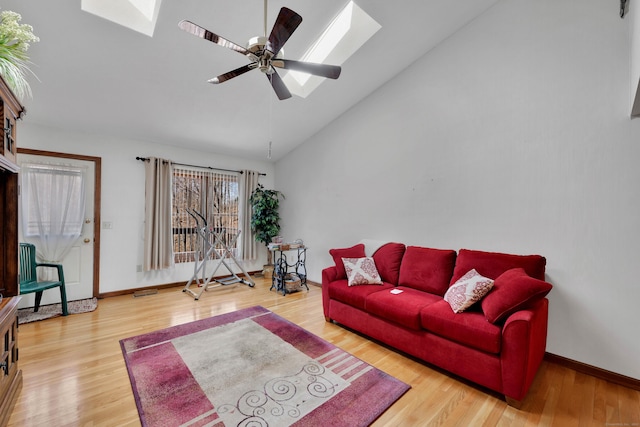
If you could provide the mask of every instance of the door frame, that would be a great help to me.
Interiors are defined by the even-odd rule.
[[[99,285],[100,269],[100,247],[101,213],[101,157],[90,156],[73,154],[32,149],[17,147],[17,153],[19,154],[43,156],[68,159],[86,161],[94,163],[94,172],[95,176],[94,185],[94,195],[93,242],[93,297],[100,297]]]

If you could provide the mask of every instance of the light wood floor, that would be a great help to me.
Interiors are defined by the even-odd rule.
[[[95,312],[21,325],[19,330],[20,364],[24,378],[24,384],[8,426],[140,426],[139,419],[119,343],[120,339],[255,305],[261,305],[409,384],[413,387],[375,422],[377,426],[640,426],[640,392],[606,382],[549,362],[544,362],[520,411],[508,406],[501,397],[460,380],[333,324],[326,323],[322,313],[320,288],[311,286],[311,290],[284,296],[268,291],[269,283],[258,278],[255,289],[241,285],[206,292],[198,302],[177,288],[162,290],[156,295],[137,297],[127,295],[100,300]]]

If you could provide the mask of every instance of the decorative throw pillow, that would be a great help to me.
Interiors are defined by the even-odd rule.
[[[507,271],[496,278],[493,289],[482,301],[481,306],[486,318],[489,322],[494,323],[504,319],[515,312],[526,307],[534,302],[543,298],[551,291],[552,285],[544,281],[529,276],[523,268],[515,268]]]
[[[363,258],[344,258],[342,259],[347,276],[348,282],[348,286],[371,284],[377,284],[381,285],[383,283],[378,272],[373,258],[369,257],[365,257]]]
[[[481,275],[474,269],[472,269],[454,283],[445,293],[444,298],[449,304],[455,313],[460,313],[462,312],[481,299],[490,291],[493,286],[494,281]]]
[[[347,278],[342,258],[358,258],[365,257],[365,248],[364,244],[357,244],[348,248],[339,248],[328,250],[333,259],[336,267],[337,273],[337,279],[343,279]]]

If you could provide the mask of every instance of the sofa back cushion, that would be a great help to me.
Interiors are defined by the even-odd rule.
[[[332,257],[334,261],[337,273],[336,280],[346,279],[347,277],[342,258],[361,258],[365,257],[365,249],[364,244],[358,244],[348,248],[340,248],[330,249],[329,252]]]
[[[456,252],[452,250],[437,249],[413,246],[408,246],[403,257],[400,272],[398,284],[404,286],[416,289],[440,296],[444,296],[448,288],[450,279],[453,273],[456,257]]]
[[[385,282],[397,285],[400,272],[401,263],[405,252],[405,245],[401,243],[387,243],[379,248],[372,256],[381,279]]]
[[[479,274],[488,278],[495,279],[508,270],[515,268],[522,268],[529,276],[543,281],[545,277],[546,260],[543,256],[537,255],[516,255],[500,253],[479,251],[464,249],[459,250],[454,271],[449,284],[453,284],[462,276],[472,269],[476,269]]]

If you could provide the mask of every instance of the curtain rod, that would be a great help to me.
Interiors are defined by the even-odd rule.
[[[201,168],[205,169],[236,173],[243,174],[243,171],[233,170],[221,168],[216,168],[208,166],[203,166],[187,164],[181,163],[173,162],[174,165]],[[143,161],[149,161],[149,158],[140,157],[136,157],[136,160]],[[264,173],[259,173],[259,176],[265,176],[268,174]]]

